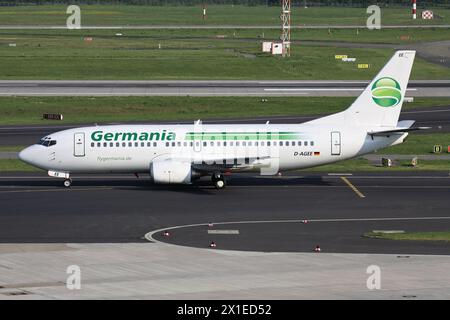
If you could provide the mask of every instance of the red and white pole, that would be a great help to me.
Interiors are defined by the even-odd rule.
[[[417,3],[416,4],[417,0],[412,0],[412,9],[413,19],[415,20],[417,16],[416,14],[417,6],[416,7]]]

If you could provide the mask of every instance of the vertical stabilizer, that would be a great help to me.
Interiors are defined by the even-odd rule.
[[[394,55],[351,106],[345,112],[345,117],[347,121],[351,121],[358,125],[396,127],[404,99],[406,91],[415,56],[415,51],[397,51]]]

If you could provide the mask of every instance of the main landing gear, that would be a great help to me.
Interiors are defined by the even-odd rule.
[[[226,186],[226,180],[224,176],[220,173],[216,173],[212,175],[212,180],[213,184],[216,189],[224,189]]]

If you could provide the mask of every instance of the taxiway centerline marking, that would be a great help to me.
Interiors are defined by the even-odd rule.
[[[361,198],[365,198],[365,195],[360,192],[346,177],[341,176],[341,180],[343,180],[357,195]]]

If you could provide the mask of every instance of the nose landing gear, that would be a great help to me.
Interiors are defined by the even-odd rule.
[[[64,187],[68,188],[70,187],[72,183],[72,179],[65,179],[63,183]]]
[[[70,179],[70,174],[67,172],[62,172],[50,170],[49,169],[48,174],[51,177],[60,178],[64,178],[63,186],[66,188],[68,188],[70,187],[72,183],[72,179]]]

